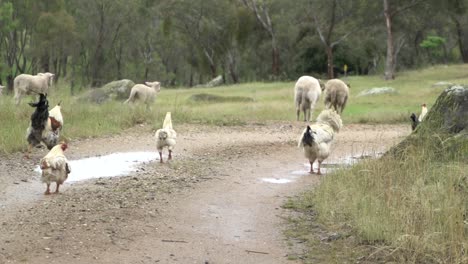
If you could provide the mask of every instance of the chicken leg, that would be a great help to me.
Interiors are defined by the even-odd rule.
[[[172,152],[173,151],[169,150],[168,160],[171,160],[172,158]]]
[[[160,159],[160,163],[165,163],[163,161],[162,152],[159,152]]]
[[[44,194],[47,195],[51,194],[50,191],[50,183],[47,183],[47,188]]]
[[[322,175],[321,171],[320,170],[321,165],[322,161],[318,160],[318,170],[317,175]]]
[[[309,161],[310,163],[310,172],[308,173],[313,174],[314,174],[313,165],[313,164],[315,160],[313,161]]]
[[[56,187],[55,194],[59,194],[59,188],[60,184],[58,183],[57,182]]]

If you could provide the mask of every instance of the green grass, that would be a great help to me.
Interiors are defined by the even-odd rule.
[[[174,123],[199,123],[217,125],[239,125],[251,122],[279,121],[295,120],[295,112],[293,100],[293,90],[294,82],[276,82],[274,83],[250,83],[212,88],[188,88],[168,89],[163,87],[151,111],[145,111],[143,107],[130,108],[120,102],[111,102],[100,105],[79,102],[76,96],[71,98],[68,83],[60,83],[50,91],[49,98],[51,106],[61,100],[65,122],[63,135],[68,138],[92,137],[115,133],[139,123],[146,123],[156,128],[161,124],[166,112],[171,110]],[[353,76],[345,78],[351,85],[351,94],[343,118],[344,124],[353,123],[390,123],[407,122],[411,112],[419,112],[421,103],[425,102],[430,106],[445,87],[431,87],[435,83],[441,81],[457,83],[468,83],[468,65],[453,65],[451,66],[439,66],[399,74],[396,80],[386,82],[379,76]],[[33,109],[25,103],[33,99],[26,97],[18,108],[13,105],[11,95],[0,97],[0,153],[10,153],[26,148],[25,133]],[[367,97],[355,97],[360,91],[374,87],[392,86],[400,92],[395,95],[382,95]],[[224,100],[193,101],[189,98],[198,94],[208,94]],[[322,99],[315,109],[314,118],[323,107]]]
[[[468,237],[466,218],[468,210],[468,168],[466,161],[456,160],[445,162],[429,158],[424,154],[427,149],[422,148],[406,155],[404,160],[390,158],[362,163],[349,170],[342,170],[325,178],[308,201],[317,210],[320,222],[332,226],[342,223],[348,223],[353,229],[362,244],[376,244],[381,248],[390,248],[384,251],[388,260],[415,263],[467,263]]]

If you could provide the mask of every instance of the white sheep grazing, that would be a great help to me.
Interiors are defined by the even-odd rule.
[[[334,108],[340,116],[345,107],[349,96],[349,88],[347,84],[342,81],[338,79],[332,79],[327,81],[325,85],[325,106],[327,109]]]
[[[3,91],[3,89],[6,87],[1,85],[0,86],[0,97],[2,95]]]
[[[14,98],[17,106],[19,104],[23,95],[28,95],[34,93],[41,94],[39,93],[47,94],[49,88],[53,83],[54,74],[48,72],[46,73],[40,73],[36,75],[22,74],[18,75],[14,80],[14,90],[15,94]]]
[[[129,98],[123,103],[126,103],[140,101],[146,104],[147,109],[151,107],[150,106],[154,101],[156,97],[156,95],[160,90],[160,82],[145,82],[146,85],[142,84],[137,84],[132,87]]]
[[[298,79],[295,85],[294,90],[295,94],[294,96],[295,100],[297,120],[299,120],[300,112],[302,110],[304,114],[304,121],[310,121],[311,111],[312,113],[316,103],[319,99],[322,91],[319,81],[315,78],[310,76],[303,76]]]

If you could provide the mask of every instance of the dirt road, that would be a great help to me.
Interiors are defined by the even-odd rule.
[[[175,126],[179,136],[173,161],[163,164],[156,161],[137,165],[137,171],[123,177],[101,178],[64,184],[61,195],[43,196],[45,188],[34,169],[45,152],[37,149],[30,160],[23,160],[20,154],[0,157],[0,263],[251,263],[299,263],[288,259],[289,247],[282,234],[285,224],[283,219],[289,212],[280,207],[288,199],[320,182],[320,176],[307,174],[306,162],[296,144],[296,140],[303,128],[303,123],[292,124],[249,125],[237,127]],[[347,162],[355,157],[384,151],[410,133],[409,127],[397,125],[348,125],[337,135],[332,154],[326,162],[333,164]],[[119,135],[87,140],[72,140],[67,155],[70,161],[119,152],[156,151],[152,130],[145,126],[138,126]],[[105,169],[113,165],[103,162],[99,169]],[[82,168],[72,167],[74,171]]]

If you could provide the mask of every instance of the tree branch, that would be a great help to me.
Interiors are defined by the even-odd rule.
[[[392,12],[389,13],[390,16],[393,17],[398,14],[403,12],[417,5],[422,2],[424,1],[422,0],[412,0],[411,2],[406,5],[399,8],[398,8]]]

